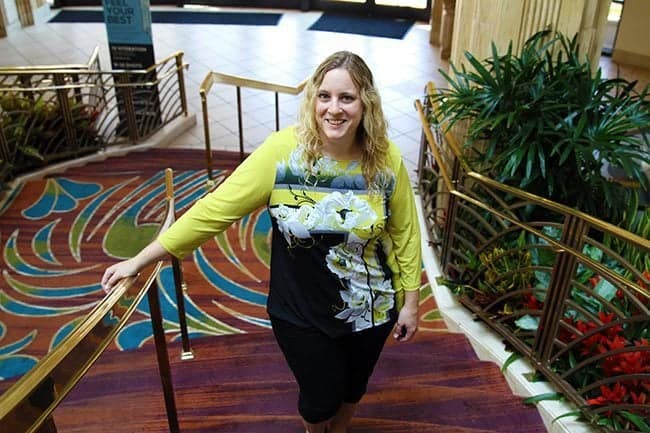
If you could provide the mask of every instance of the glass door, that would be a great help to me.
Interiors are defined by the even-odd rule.
[[[425,21],[429,21],[430,9],[432,0],[311,0],[310,4],[312,8],[327,11],[358,14]]]
[[[624,0],[612,0],[608,13],[608,17],[604,36],[602,53],[606,55],[611,55],[615,44],[616,38],[624,4]]]

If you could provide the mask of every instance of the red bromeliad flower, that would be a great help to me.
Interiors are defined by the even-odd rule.
[[[541,310],[543,305],[536,297],[533,293],[527,293],[523,295],[524,301],[524,308],[531,310]]]
[[[622,403],[625,396],[627,392],[626,388],[620,382],[616,382],[616,383],[612,389],[605,385],[601,385],[600,388],[601,395],[595,398],[587,400],[587,403],[591,405],[600,405]]]
[[[601,386],[599,395],[586,401],[591,405],[603,405],[625,403],[645,406],[648,402],[648,395],[650,395],[650,380],[629,379],[616,381],[614,387]],[[646,350],[635,350],[606,357],[601,364],[604,377],[610,377],[622,375],[650,374],[650,352]],[[613,338],[604,340],[599,347],[600,353],[604,353],[626,347],[630,347],[630,343],[620,334]],[[650,342],[645,338],[634,342],[634,347],[650,347]],[[611,417],[613,412],[607,411],[604,416]]]
[[[650,270],[645,270],[642,274],[644,279],[648,282],[650,282]],[[639,278],[638,284],[642,287],[650,290],[650,283],[646,283],[640,279]]]
[[[608,338],[613,338],[619,335],[623,330],[622,326],[620,324],[608,328],[605,332],[606,332]],[[600,321],[604,324],[610,324],[615,317],[614,313],[607,314],[603,312],[598,313]]]
[[[641,274],[643,275],[643,279],[639,279],[637,280],[637,284],[641,287],[647,290],[650,290],[650,277],[650,270],[646,270]],[[650,303],[650,297],[644,295],[640,293],[635,293],[637,298],[643,302],[643,303],[648,304]]]
[[[630,392],[631,402],[634,404],[638,404],[645,405],[647,401],[647,394],[643,392],[641,392],[638,394],[633,391]]]
[[[624,347],[626,340],[620,335],[624,328],[619,324],[617,324],[594,334],[582,341],[580,345],[580,354],[584,356],[588,356],[595,353],[604,353],[608,351],[608,346]],[[579,320],[575,325],[576,329],[584,335],[599,327],[599,325],[593,322],[584,322]],[[598,312],[599,320],[605,325],[611,323],[616,317],[614,313],[607,314],[603,312]],[[572,339],[578,338],[578,336],[573,336]]]
[[[561,326],[560,325],[558,335],[558,339],[564,343],[567,343],[575,339],[575,335],[569,330]],[[575,323],[571,317],[564,317],[563,320],[564,322],[573,327],[575,327]]]
[[[608,377],[620,374],[638,374],[650,372],[650,366],[644,359],[643,353],[640,351],[636,351],[632,352],[628,352],[622,353],[606,358],[603,364],[603,370]]]

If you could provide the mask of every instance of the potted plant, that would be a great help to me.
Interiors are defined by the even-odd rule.
[[[562,34],[542,30],[526,40],[519,56],[512,53],[512,43],[504,54],[499,54],[493,43],[491,56],[482,62],[469,53],[465,54],[471,68],[451,66],[451,75],[441,71],[451,87],[428,97],[439,104],[438,117],[431,120],[437,124],[446,123],[450,128],[457,124],[467,123],[466,136],[462,138],[466,148],[473,147],[467,161],[473,169],[499,181],[573,207],[610,222],[617,223],[621,221],[628,203],[641,192],[649,190],[650,181],[641,166],[649,164],[648,129],[650,122],[650,104],[647,87],[639,92],[635,90],[635,83],[620,79],[603,79],[599,69],[594,75],[588,61],[581,57],[576,39],[570,40]],[[613,180],[606,172],[608,165],[616,166],[624,176],[624,181]]]

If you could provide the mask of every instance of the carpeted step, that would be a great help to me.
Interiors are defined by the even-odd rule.
[[[544,426],[535,408],[524,406],[518,398],[512,395],[496,365],[478,360],[463,335],[446,333],[421,332],[413,342],[402,344],[388,343],[379,362],[350,432],[485,433],[545,432]],[[182,432],[199,433],[257,433],[302,433],[296,410],[297,388],[270,331],[191,340],[195,360],[181,361],[178,355],[181,345],[172,342],[169,347],[178,414]],[[94,432],[166,431],[166,419],[154,351],[151,345],[136,351],[120,352],[112,351],[103,356],[55,414],[59,431],[86,432],[91,424]]]
[[[154,173],[164,168],[171,168],[175,171],[188,170],[206,170],[205,151],[200,149],[168,148],[156,148],[154,153],[146,149],[132,152],[122,156],[112,156],[106,159],[92,162],[80,167],[75,167],[67,171],[77,176],[82,176],[86,174],[93,176],[112,176],[130,174],[144,175]],[[213,167],[221,169],[232,170],[240,164],[240,156],[238,152],[224,151],[211,151]],[[59,176],[59,172],[53,176]]]

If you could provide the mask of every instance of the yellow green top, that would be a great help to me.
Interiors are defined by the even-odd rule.
[[[333,337],[366,329],[390,321],[397,314],[396,295],[403,290],[410,291],[419,289],[421,276],[421,256],[419,228],[410,181],[398,149],[394,144],[390,144],[388,169],[376,179],[380,190],[368,191],[359,161],[339,161],[326,157],[320,158],[310,170],[302,156],[302,148],[298,146],[293,126],[273,134],[256,150],[215,190],[201,199],[158,239],[164,248],[177,257],[183,257],[239,219],[262,206],[267,206],[272,222],[271,276],[267,309],[270,315],[300,326],[316,326]]]

